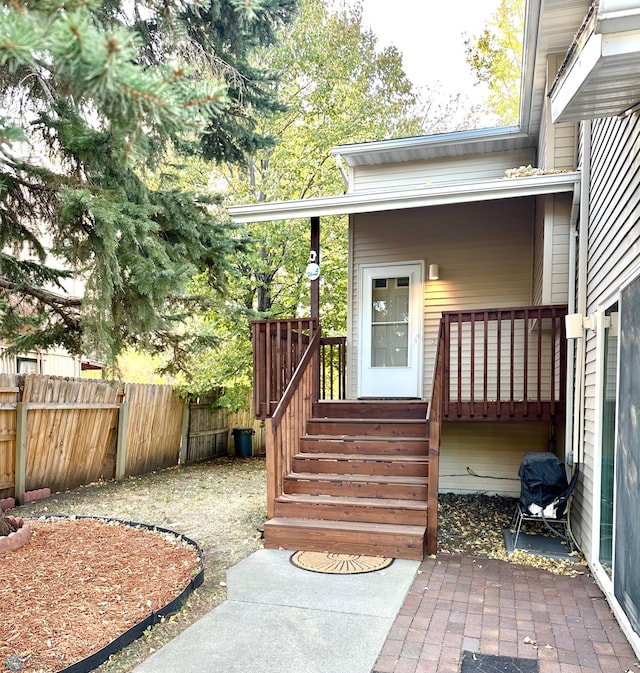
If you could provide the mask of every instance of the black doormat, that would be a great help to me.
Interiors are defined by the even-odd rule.
[[[539,673],[538,661],[533,659],[528,659],[475,653],[467,651],[463,651],[460,673]]]

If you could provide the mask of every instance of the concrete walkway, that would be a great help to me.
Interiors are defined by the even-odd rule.
[[[289,560],[292,552],[277,550],[259,550],[229,570],[227,578],[227,600],[194,624],[136,668],[133,673],[322,673],[370,673],[416,574],[419,562],[397,560],[387,569],[372,573],[357,575],[333,575],[313,573],[294,567]]]
[[[228,571],[228,599],[135,669],[135,673],[450,673],[492,671],[550,673],[622,673],[639,670],[638,662],[601,592],[589,574],[575,577],[559,576],[538,569],[490,559],[444,555],[418,562],[396,560],[388,569],[368,574],[344,576],[311,573],[294,567],[289,560],[292,551],[260,550]]]

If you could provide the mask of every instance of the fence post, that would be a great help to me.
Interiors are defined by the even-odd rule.
[[[189,423],[190,425],[190,402],[188,398],[184,402],[182,420],[181,439],[180,443],[179,464],[183,465],[186,464],[188,457]]]
[[[126,475],[127,441],[128,411],[128,402],[121,402],[118,414],[117,443],[115,477],[117,481],[123,480]]]
[[[18,505],[24,504],[24,499],[26,487],[26,460],[27,438],[27,411],[28,407],[27,403],[22,402],[18,402],[16,406],[16,446],[14,476],[15,488],[15,500]]]

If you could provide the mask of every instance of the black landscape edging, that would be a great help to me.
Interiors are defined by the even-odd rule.
[[[99,516],[80,516],[58,515],[53,514],[43,517],[47,519],[63,518],[74,519],[90,519],[120,523],[135,528],[142,528],[155,532],[168,533],[195,547],[200,563],[200,570],[179,595],[169,603],[151,614],[142,621],[133,626],[101,649],[85,658],[61,670],[56,673],[88,673],[106,661],[110,656],[141,637],[146,629],[160,622],[162,618],[180,611],[183,603],[188,596],[204,582],[204,564],[202,551],[195,541],[184,535],[163,527]]]

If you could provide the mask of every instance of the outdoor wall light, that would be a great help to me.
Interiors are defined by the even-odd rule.
[[[431,280],[438,280],[439,278],[439,265],[437,264],[429,264],[428,271],[428,279]]]

